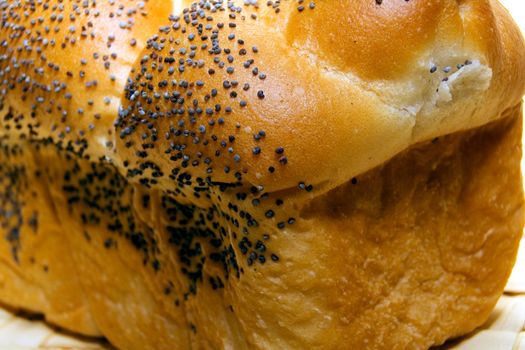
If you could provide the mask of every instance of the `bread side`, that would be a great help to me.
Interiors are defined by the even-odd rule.
[[[120,348],[136,349],[209,348],[360,348],[379,349],[406,348],[423,349],[468,332],[484,322],[498,298],[513,265],[523,222],[523,199],[519,169],[521,129],[517,108],[504,119],[476,130],[452,135],[413,147],[382,166],[360,176],[300,209],[287,208],[297,224],[279,231],[264,223],[259,226],[268,236],[258,241],[249,236],[237,244],[231,230],[223,237],[213,235],[213,222],[202,222],[202,217],[214,211],[178,204],[173,198],[156,190],[145,190],[130,184],[110,165],[95,165],[53,145],[26,143],[22,146],[3,146],[3,172],[17,164],[20,169],[31,169],[32,158],[41,164],[39,178],[31,170],[19,175],[19,180],[36,186],[18,188],[9,195],[20,205],[22,227],[30,227],[34,210],[40,210],[40,202],[22,200],[36,189],[45,188],[55,211],[56,222],[47,226],[48,215],[40,215],[37,232],[23,228],[18,239],[3,243],[2,285],[0,297],[3,302],[46,314],[50,321],[73,331],[91,335],[102,334]],[[221,239],[236,252],[231,256],[221,253],[215,239]],[[80,320],[90,320],[95,328],[85,328]],[[72,301],[77,303],[76,313],[70,312]],[[14,188],[3,186],[3,195]],[[225,225],[228,217],[216,218]],[[238,206],[237,211],[245,210],[247,204]],[[234,195],[227,190],[222,198]],[[4,236],[10,227],[2,227]],[[286,192],[279,197],[286,201]]]

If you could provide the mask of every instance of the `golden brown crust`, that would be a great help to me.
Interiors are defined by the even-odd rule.
[[[520,171],[516,165],[521,158],[521,119],[512,117],[474,131],[447,136],[412,148],[380,167],[358,177],[355,185],[350,182],[314,201],[302,213],[311,230],[327,239],[326,248],[327,265],[335,269],[334,276],[333,288],[327,288],[326,297],[336,314],[351,315],[351,319],[334,339],[357,348],[425,348],[443,343],[447,338],[462,335],[481,325],[486,319],[501,294],[514,261],[523,226],[523,196]],[[522,112],[520,107],[506,112],[506,116],[517,116]]]
[[[162,88],[157,84],[164,80],[186,80],[194,93],[181,107],[191,108],[191,101],[197,98],[203,110],[221,105],[223,109],[211,118],[225,117],[226,125],[209,127],[206,120],[180,129],[199,134],[200,124],[209,128],[201,138],[209,138],[212,130],[220,140],[235,134],[234,153],[212,160],[216,181],[234,181],[234,169],[244,171],[244,181],[271,191],[294,187],[301,181],[317,185],[314,190],[321,193],[385,161],[412,144],[456,131],[480,126],[498,117],[500,112],[518,103],[524,91],[525,49],[521,35],[510,17],[497,1],[386,1],[379,5],[373,1],[360,0],[350,6],[342,0],[320,5],[311,10],[308,4],[299,12],[296,1],[283,1],[278,8],[245,6],[236,18],[229,18],[228,11],[217,11],[199,24],[211,26],[206,40],[199,40],[199,27],[179,21],[181,30],[164,30],[175,23],[167,18],[176,6],[171,2],[148,1],[143,8],[134,1],[124,2],[121,10],[117,4],[84,7],[67,3],[64,11],[52,10],[58,3],[50,2],[46,11],[38,4],[30,16],[18,18],[23,8],[15,2],[2,11],[7,24],[21,26],[31,34],[25,34],[9,26],[3,29],[7,45],[3,48],[8,58],[1,63],[10,86],[4,90],[4,110],[15,114],[5,123],[4,130],[22,125],[20,132],[27,134],[29,122],[34,137],[76,142],[87,153],[96,157],[108,155],[119,165],[125,160],[141,163],[133,156],[142,143],[142,132],[132,133],[137,142],[128,155],[124,146],[117,146],[116,155],[111,153],[124,127],[113,127],[119,105],[131,108],[138,103],[122,97],[124,85],[134,60],[136,69],[129,77],[152,85],[143,92],[146,100],[156,95],[174,91],[173,87]],[[152,71],[151,61],[141,61],[150,55],[169,56],[169,48],[174,48],[176,62],[161,64],[167,68],[154,74],[152,81],[136,76],[144,67]],[[213,55],[199,46],[207,42],[219,23],[226,24],[217,37],[221,49],[231,48],[233,63],[226,60],[228,54]],[[170,143],[159,141],[148,159],[164,167],[167,157],[162,153]],[[146,47],[145,41],[154,34],[158,40],[170,39],[161,50]],[[186,152],[193,162],[198,151],[207,155],[215,153],[215,147],[195,147]],[[154,111],[173,108],[162,99],[146,107]],[[54,89],[53,81],[68,86],[55,93],[43,93],[42,86]],[[15,69],[11,60],[33,59],[32,64]],[[267,135],[263,142],[255,142],[252,136],[262,129]],[[206,102],[202,101],[212,88],[218,89],[218,96]],[[171,123],[160,119],[155,125],[164,132]],[[240,82],[237,87],[223,89],[224,80]],[[267,76],[263,81],[251,73],[255,67]],[[198,61],[198,70],[177,61]],[[32,80],[29,84],[16,81],[22,74]],[[220,69],[212,60],[218,57],[226,64]],[[257,145],[262,149],[259,157],[251,154]],[[279,147],[286,148],[283,156],[273,152]],[[192,44],[197,45],[196,54],[189,58]],[[255,60],[248,70],[242,66],[250,59]],[[278,163],[281,156],[286,157],[288,167]],[[206,167],[200,167],[198,174],[206,177]],[[192,87],[198,80],[206,84],[200,88]],[[28,39],[34,42],[29,53],[26,47]],[[232,107],[232,113],[223,116],[226,106]],[[475,64],[458,69],[467,60]],[[236,153],[242,158],[238,165],[233,158]],[[182,64],[187,66],[183,74],[177,71]],[[193,43],[187,39],[192,33],[197,37]],[[222,173],[225,166],[233,170],[228,174]],[[65,17],[60,23],[52,15]],[[429,72],[434,65],[438,70],[433,74]],[[30,117],[33,104],[36,116]],[[452,78],[447,82],[440,81],[447,76]],[[248,82],[250,90],[241,89]],[[20,115],[25,120],[13,122]],[[46,74],[34,73],[41,68]],[[247,53],[239,55],[243,46]],[[176,71],[168,74],[170,66]]]
[[[198,123],[178,129],[193,132],[212,145],[189,145],[185,154],[194,159],[197,153],[213,160],[210,166],[191,170],[198,176],[206,176],[205,168],[212,168],[215,181],[231,182],[236,169],[244,173],[243,180],[249,184],[262,186],[269,192],[295,187],[300,182],[312,184],[318,195],[383,162],[412,144],[457,131],[482,125],[497,118],[502,111],[518,103],[525,89],[523,75],[523,42],[510,18],[497,3],[444,1],[438,2],[385,2],[381,7],[371,1],[361,1],[350,11],[341,10],[346,4],[339,2],[299,12],[293,2],[282,3],[278,16],[267,9],[261,9],[258,19],[235,20],[235,29],[218,31],[219,43],[228,42],[227,35],[236,34],[231,45],[234,61],[230,63],[221,57],[225,65],[221,70],[212,63],[213,55],[198,50],[193,60],[203,60],[204,66],[198,69],[187,69],[179,77],[189,82],[192,95],[182,107],[191,108],[191,101],[198,100],[201,109],[230,106],[233,112],[224,116],[219,112],[209,118],[225,117],[224,127],[209,127],[207,114]],[[135,73],[132,89],[146,94],[143,100],[124,101],[124,106],[131,109],[140,104],[146,114],[173,108],[172,101],[153,98],[153,104],[145,101],[157,94],[171,93],[173,88],[157,88],[158,83],[176,78],[167,71],[157,72],[155,60],[143,61],[144,54],[164,58],[171,48],[188,47],[191,43],[184,40],[178,45],[168,44],[180,34],[173,31],[159,35],[159,41],[166,40],[165,48],[147,47],[135,65],[136,71],[153,74],[152,80]],[[133,155],[138,145],[148,143],[141,140],[145,127],[137,126],[138,132],[117,141],[117,157],[139,165],[142,161]],[[164,153],[173,139],[164,142],[161,137],[154,149],[146,150],[149,160],[158,164],[166,173],[178,164],[166,163]],[[236,138],[232,153],[214,157],[220,140],[226,140],[232,135]],[[347,49],[358,34],[367,39],[365,48]],[[162,136],[174,122],[152,121]],[[213,15],[216,23],[230,23],[226,13]],[[262,129],[265,133],[264,142],[254,141],[253,136]],[[136,143],[128,152],[122,144],[131,140]],[[138,86],[145,83],[153,85],[153,91],[146,91]],[[118,131],[131,126],[127,115]],[[217,96],[206,102],[211,89],[218,89]],[[223,88],[233,80],[239,83],[238,87]],[[243,47],[249,52],[241,56],[234,54]],[[392,25],[385,17],[395,18],[400,25]],[[266,75],[264,81],[254,72],[254,68]],[[198,132],[200,124],[207,128],[203,135]],[[254,60],[247,70],[243,65],[250,59]],[[286,150],[282,155],[273,151],[280,147]],[[219,141],[211,142],[209,134],[216,135]],[[244,46],[234,44],[239,38],[245,41]],[[260,155],[251,154],[256,147],[260,148]],[[234,160],[235,153],[241,157],[238,165]],[[200,80],[205,86],[191,87]],[[286,156],[286,167],[278,161]],[[250,52],[253,45],[257,46],[257,53]],[[214,74],[207,74],[211,64]],[[429,72],[436,65],[437,72]],[[249,90],[241,89],[249,83]],[[263,91],[263,100],[257,95]],[[237,97],[231,98],[232,89]],[[228,74],[227,67],[235,71]],[[403,21],[413,24],[407,27]]]
[[[140,1],[130,0],[99,3],[92,1],[53,1],[40,2],[15,1],[2,3],[2,41],[0,69],[3,77],[1,104],[3,111],[2,129],[4,134],[18,134],[36,139],[52,138],[56,142],[89,142],[90,154],[98,156],[105,154],[106,141],[111,141],[113,132],[112,124],[117,115],[121,96],[131,68],[146,40],[158,30],[158,19],[165,18],[173,9],[173,3],[166,1]]]
[[[3,140],[1,145],[0,188],[2,240],[0,242],[1,255],[0,274],[0,300],[13,307],[44,314],[48,321],[59,326],[87,335],[100,336],[101,334],[92,317],[86,296],[81,288],[76,266],[70,253],[71,247],[63,236],[71,233],[71,228],[61,224],[61,210],[55,206],[50,189],[43,177],[46,170],[38,159],[19,145],[8,145]]]
[[[523,222],[520,173],[520,122],[518,105],[525,88],[525,49],[521,35],[501,5],[493,0],[405,0],[302,3],[293,0],[252,5],[200,2],[172,17],[175,2],[157,0],[0,2],[1,141],[4,178],[37,184],[35,201],[27,185],[10,194],[7,181],[0,188],[5,197],[14,196],[23,213],[14,218],[2,203],[7,226],[0,256],[9,261],[0,270],[7,282],[0,291],[0,300],[46,314],[50,320],[71,330],[92,335],[103,334],[119,347],[171,349],[175,343],[182,348],[339,348],[342,344],[360,348],[424,348],[464,333],[482,323],[498,297],[511,268]],[[51,218],[37,236],[32,236],[31,214],[40,211]],[[49,275],[28,267],[39,244],[47,244],[35,264],[49,263]],[[12,227],[20,229],[21,235],[8,235]],[[21,292],[30,279],[36,286]],[[71,263],[62,267],[61,254]],[[11,169],[24,169],[12,178]]]
[[[144,190],[129,184],[113,168],[77,159],[51,145],[25,144],[17,157],[24,164],[30,155],[43,165],[43,176],[36,179],[29,172],[26,180],[46,187],[54,204],[60,208],[57,224],[49,225],[42,221],[37,234],[40,238],[56,234],[57,242],[39,251],[31,247],[32,233],[23,232],[19,264],[2,265],[1,274],[10,278],[0,290],[1,300],[52,315],[47,303],[62,305],[66,299],[78,297],[78,285],[89,307],[81,310],[80,317],[92,318],[100,332],[121,349],[172,349],[174,344],[181,348],[314,348],[423,349],[468,332],[483,323],[500,295],[514,261],[523,223],[523,197],[519,167],[520,158],[521,120],[518,107],[505,114],[509,117],[478,129],[441,138],[413,147],[381,166],[316,199],[296,214],[297,224],[279,232],[263,221],[260,228],[271,236],[264,243],[265,248],[279,254],[279,260],[252,264],[243,258],[241,245],[235,247],[242,276],[216,279],[212,284],[208,279],[223,276],[220,265],[204,264],[202,281],[196,283],[197,293],[191,293],[191,282],[181,269],[185,267],[173,227],[173,207],[165,204],[166,196],[156,190]],[[37,299],[25,281],[32,277],[45,289],[69,274],[56,274],[63,266],[63,253],[56,249],[69,246],[78,284]],[[113,211],[96,209],[91,202],[99,188],[105,193],[113,188],[119,195],[99,204],[122,209],[115,217]],[[115,218],[129,224],[149,242],[137,250],[137,241],[129,238],[129,228],[115,231],[104,224],[115,222]],[[97,334],[82,328],[66,313],[59,324],[78,333]],[[214,252],[214,246],[202,236],[193,238],[207,252]],[[30,258],[37,251],[35,266],[48,262],[48,271],[32,270]],[[40,202],[23,203],[24,213],[40,210]],[[82,188],[84,181],[94,175],[92,182]],[[29,299],[13,299],[25,292]],[[159,270],[150,268],[155,261],[159,262]],[[144,194],[149,194],[149,204],[144,204]],[[28,277],[18,279],[13,271]]]

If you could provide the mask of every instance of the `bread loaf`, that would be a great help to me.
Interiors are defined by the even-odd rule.
[[[525,91],[525,48],[523,37],[503,7],[495,0],[216,1],[110,0],[0,0],[0,233],[0,302],[44,315],[49,322],[82,335],[106,337],[119,349],[425,349],[466,333],[483,324],[498,299],[513,266],[523,226],[523,196],[520,170],[521,148],[521,99]]]

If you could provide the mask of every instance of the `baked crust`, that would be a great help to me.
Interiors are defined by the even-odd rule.
[[[25,143],[15,154],[6,146],[2,154],[2,178],[10,178],[6,170],[22,163],[27,170],[23,182],[39,185],[19,189],[15,198],[21,205],[24,220],[43,208],[56,208],[55,216],[42,215],[34,233],[29,226],[22,226],[17,265],[7,253],[0,270],[4,280],[0,293],[0,299],[8,304],[45,313],[50,321],[73,331],[91,335],[102,334],[121,349],[172,349],[175,343],[180,348],[319,348],[424,349],[473,330],[485,321],[500,295],[513,265],[523,224],[523,197],[519,165],[521,157],[521,127],[520,108],[514,108],[501,120],[472,131],[458,133],[415,146],[383,165],[314,200],[297,213],[297,224],[284,230],[277,230],[263,223],[260,227],[272,237],[264,242],[265,248],[279,253],[279,261],[250,264],[244,259],[237,259],[243,276],[210,283],[208,278],[221,275],[220,268],[213,264],[204,264],[202,282],[196,283],[197,293],[191,293],[191,282],[182,272],[181,247],[174,244],[172,209],[158,190],[146,191],[127,182],[113,167],[80,160],[51,144]],[[114,232],[107,228],[114,220],[114,214],[126,225],[133,224],[136,232],[147,232],[148,245],[155,238],[155,254],[149,256],[132,244],[126,231]],[[119,195],[110,197],[114,202],[99,202],[119,211],[93,209],[88,191],[95,188],[118,191]],[[215,249],[205,238],[194,237],[206,253]],[[85,328],[80,320],[94,320],[96,331]],[[1,241],[2,252],[9,252],[13,242]],[[94,181],[84,190],[78,185],[92,176]],[[155,272],[150,268],[153,261],[158,261],[161,268]],[[151,204],[143,205],[146,193]],[[72,314],[70,300],[77,303]]]
[[[356,1],[307,4],[285,1],[255,6],[202,2],[169,19],[177,4],[167,1],[112,1],[108,2],[51,0],[40,2],[0,2],[1,144],[1,232],[7,240],[0,241],[0,301],[44,314],[50,322],[84,335],[104,335],[116,346],[127,349],[220,348],[312,348],[423,349],[470,331],[483,322],[499,297],[513,264],[523,224],[523,197],[520,172],[521,98],[525,89],[525,48],[519,31],[498,1],[465,1]]]
[[[94,158],[109,157],[125,175],[124,160],[138,166],[144,160],[134,154],[149,142],[156,146],[146,150],[148,160],[156,164],[167,175],[175,166],[164,153],[171,140],[164,141],[164,132],[175,125],[162,115],[175,108],[194,109],[193,100],[198,100],[204,121],[178,128],[210,140],[213,133],[219,141],[235,135],[235,152],[214,159],[215,147],[189,143],[186,154],[192,161],[211,156],[214,180],[222,182],[236,182],[235,171],[243,171],[243,182],[273,191],[295,187],[301,181],[314,185],[314,192],[321,194],[382,163],[413,144],[458,131],[476,127],[499,118],[503,111],[517,104],[525,91],[525,48],[522,36],[506,10],[496,0],[391,0],[380,3],[367,0],[335,1],[299,11],[297,1],[282,1],[273,5],[243,6],[234,2],[230,9],[213,11],[195,6],[176,21],[167,17],[179,8],[176,1],[134,1],[79,4],[75,1],[61,2],[54,0],[30,5],[17,1],[3,5],[2,54],[0,65],[4,77],[2,95],[4,115],[2,130],[38,139],[52,137],[55,142],[68,142]],[[146,126],[131,121],[153,113],[160,114],[156,120],[149,120],[159,132],[158,140],[142,139]],[[164,98],[164,94],[192,92],[180,106]],[[196,176],[207,176],[208,164],[192,168]],[[213,39],[217,41],[220,54],[209,53]],[[262,130],[266,135],[262,143],[252,137]],[[239,82],[237,87],[224,88],[225,82]],[[258,144],[262,151],[257,157],[251,153]],[[212,89],[218,89],[217,96],[206,100]],[[121,104],[126,111],[115,123]],[[286,149],[280,156],[273,152],[279,147]],[[288,167],[278,161],[285,156]],[[240,163],[232,159],[236,154],[241,157]],[[208,107],[214,111],[211,115],[204,113]],[[124,146],[129,142],[135,142],[131,149]],[[207,119],[213,119],[216,126],[210,126]],[[182,80],[188,84],[187,88],[179,86]],[[226,174],[221,170],[226,167],[232,170]],[[124,93],[128,78],[132,82]],[[128,100],[133,91],[139,94]],[[179,87],[170,86],[175,79]],[[201,135],[200,126],[207,128]]]

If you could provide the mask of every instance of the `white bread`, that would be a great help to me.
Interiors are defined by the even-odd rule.
[[[525,89],[525,47],[518,29],[498,1],[411,0],[304,2],[290,1],[229,5],[199,3],[175,18],[176,4],[168,1],[1,1],[0,43],[2,164],[4,221],[0,273],[3,278],[0,300],[10,305],[44,313],[51,323],[88,335],[103,335],[120,348],[425,348],[470,331],[484,322],[502,290],[513,264],[523,223],[523,203],[520,174],[520,101]]]

